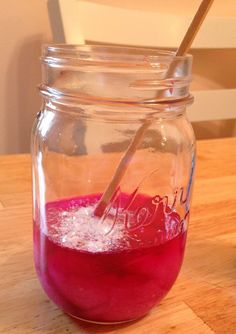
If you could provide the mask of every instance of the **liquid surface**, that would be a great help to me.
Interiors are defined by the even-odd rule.
[[[154,208],[152,201],[147,196],[139,196],[129,209],[125,210],[127,199],[124,194],[118,211],[112,206],[104,219],[93,216],[94,209],[100,195],[91,195],[89,196],[48,203],[46,207],[46,219],[37,220],[34,225],[34,252],[36,269],[43,287],[51,299],[71,315],[88,320],[100,322],[119,322],[138,318],[144,315],[165,296],[175,281],[181,266],[184,252],[186,235],[183,223],[175,212],[168,211],[161,203]]]

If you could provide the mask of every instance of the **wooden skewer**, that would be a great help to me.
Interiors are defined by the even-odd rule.
[[[124,175],[137,148],[141,142],[145,133],[147,129],[151,123],[151,120],[146,120],[142,125],[137,131],[134,137],[127,150],[123,156],[110,183],[109,184],[98,204],[94,212],[95,216],[102,216],[105,210],[107,205],[112,197],[120,182]]]
[[[182,56],[186,54],[190,48],[193,42],[195,37],[201,26],[214,0],[203,0],[200,5],[188,29],[176,53],[176,56]]]
[[[111,181],[107,187],[100,200],[94,212],[95,216],[101,217],[103,214],[113,195],[120,183],[128,167],[131,160],[142,140],[148,127],[149,127],[152,121],[150,120],[145,120],[141,127],[137,131],[132,141],[127,150],[124,154],[113,176]],[[214,0],[202,0],[202,1],[187,31],[179,47],[176,52],[176,56],[184,56],[188,51],[208,12]],[[168,76],[175,69],[170,65],[166,75]]]

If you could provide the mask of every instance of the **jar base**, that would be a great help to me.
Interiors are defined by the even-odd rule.
[[[100,325],[118,325],[133,322],[137,321],[141,319],[146,316],[149,312],[144,315],[140,317],[132,319],[121,321],[114,321],[109,322],[97,321],[90,320],[78,317],[72,314],[68,313],[67,314],[71,317],[77,320],[88,323]]]

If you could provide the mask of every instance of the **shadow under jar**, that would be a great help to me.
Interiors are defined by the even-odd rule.
[[[195,139],[191,125],[186,117],[186,106],[193,101],[189,91],[192,56],[176,57],[172,52],[158,50],[100,46],[49,45],[44,47],[42,59],[43,79],[40,89],[44,103],[34,125],[32,138],[33,182],[34,255],[36,270],[41,283],[48,296],[67,313],[77,318],[98,323],[116,323],[129,321],[142,317],[167,294],[177,277],[183,260],[195,162]],[[118,165],[139,129],[145,122],[149,123],[136,150],[127,164],[127,169],[102,213],[96,214],[100,198],[111,181]],[[174,71],[168,74],[170,63]]]

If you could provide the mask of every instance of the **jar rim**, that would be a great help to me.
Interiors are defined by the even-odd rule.
[[[181,56],[176,56],[174,51],[161,49],[126,46],[97,44],[99,45],[87,44],[44,44],[42,48],[42,62],[52,66],[73,66],[84,65],[95,67],[108,67],[112,70],[118,69],[119,71],[124,70],[145,71],[155,71],[159,70],[163,63],[178,62],[185,62],[187,63],[192,61],[192,55],[188,54]]]
[[[70,98],[68,99],[86,100],[95,103],[136,103],[140,104],[165,102],[175,104],[177,100],[182,100],[189,97],[189,85],[191,81],[191,74],[192,56],[188,54],[184,56],[176,56],[174,51],[121,46],[99,45],[51,44],[43,45],[43,54],[42,58],[43,68],[43,81],[40,87],[41,93],[45,96],[45,92],[48,92],[50,96],[60,100]]]

